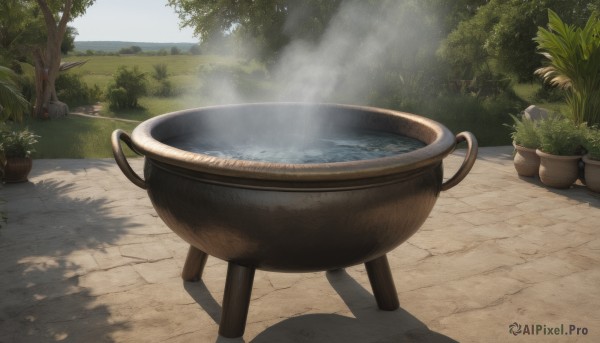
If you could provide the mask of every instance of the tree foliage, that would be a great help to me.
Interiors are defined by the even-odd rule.
[[[63,55],[67,55],[67,54],[75,49],[75,39],[78,34],[77,30],[73,27],[67,26],[67,29],[64,36],[63,40],[61,44],[61,52]]]
[[[46,112],[50,103],[58,101],[55,85],[55,81],[58,75],[61,57],[61,48],[69,50],[69,40],[75,32],[69,29],[66,25],[74,18],[83,14],[88,7],[93,4],[95,0],[3,0],[0,4],[0,43],[4,49],[1,54],[4,61],[8,60],[11,66],[17,67],[14,61],[27,61],[34,65],[36,90],[35,105],[35,114],[40,117]],[[67,36],[67,44],[63,46],[64,37]]]
[[[29,103],[22,95],[18,87],[18,75],[8,68],[0,66],[0,118],[2,121],[7,120],[12,120],[19,121],[22,119],[23,115],[29,108]]]
[[[540,27],[535,39],[542,54],[546,59],[546,66],[536,70],[536,74],[542,76],[544,80],[567,91],[567,103],[570,108],[571,119],[576,123],[600,124],[600,20],[596,15],[591,16],[583,27],[565,24],[556,13],[550,10],[548,11],[549,21],[548,29]]]
[[[193,0],[169,0],[169,5],[173,6],[180,18],[183,26],[192,27],[197,35],[205,42],[213,40],[220,40],[229,35],[236,35],[256,48],[258,56],[267,61],[272,61],[290,41],[298,39],[313,41],[320,37],[342,0],[258,0],[252,1],[218,0],[199,1]]]
[[[444,41],[439,51],[440,55],[452,65],[456,76],[464,78],[472,78],[482,72],[493,69],[497,72],[509,73],[516,76],[521,81],[532,80],[534,70],[541,64],[542,58],[536,51],[536,46],[533,40],[539,26],[546,26],[548,22],[547,8],[559,13],[568,21],[577,24],[584,23],[591,13],[600,9],[600,0],[545,0],[533,1],[511,0],[490,0],[480,5],[473,16],[460,22]]]

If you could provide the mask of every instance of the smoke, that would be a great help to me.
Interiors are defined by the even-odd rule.
[[[322,102],[331,101],[334,95],[341,94],[358,95],[361,90],[366,90],[369,86],[364,79],[355,79],[356,76],[363,75],[365,71],[381,63],[387,47],[391,46],[398,37],[396,16],[382,9],[367,4],[363,2],[347,2],[334,17],[320,42],[315,46],[302,42],[293,42],[284,52],[275,69],[274,78],[282,87],[278,95],[278,100],[309,102]],[[381,13],[384,17],[376,15]]]
[[[432,59],[437,45],[439,31],[433,21],[435,17],[423,10],[423,5],[416,1],[406,0],[388,1],[347,1],[343,2],[319,41],[315,43],[301,40],[294,41],[285,48],[270,72],[271,80],[275,87],[257,98],[266,100],[304,102],[316,103],[323,102],[342,102],[363,103],[368,102],[371,95],[385,89],[392,76],[408,84],[409,80],[424,72],[425,59]],[[237,103],[246,102],[247,96],[235,89],[239,80],[220,77],[210,81],[218,86],[212,87],[211,98],[218,103]],[[297,18],[301,16],[291,13],[285,26],[286,28],[298,26]]]
[[[317,42],[298,40],[292,42],[279,54],[279,58],[270,70],[270,81],[275,86],[259,96],[254,95],[250,102],[246,92],[240,92],[239,78],[219,75],[208,81],[210,97],[214,103],[226,104],[265,101],[319,103],[328,102],[370,105],[374,97],[395,97],[398,82],[406,84],[406,89],[413,87],[427,73],[426,66],[430,65],[439,41],[434,15],[426,12],[422,2],[411,0],[369,1],[349,0],[343,2],[322,36]],[[318,135],[323,124],[314,115],[300,115],[291,124],[287,118],[283,124],[293,137]],[[235,123],[225,122],[216,116],[206,123],[217,132],[226,127],[226,132],[230,132]],[[289,29],[299,25],[297,16],[292,13],[285,27]],[[275,127],[278,120],[274,120],[266,124]],[[245,128],[241,127],[235,132],[243,132]]]

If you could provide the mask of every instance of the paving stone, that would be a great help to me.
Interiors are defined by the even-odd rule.
[[[352,266],[340,271],[290,274],[256,271],[244,342],[265,342],[526,342],[600,342],[600,197],[579,184],[564,191],[544,187],[537,178],[518,178],[512,164],[512,147],[483,148],[472,172],[456,187],[441,193],[437,203],[423,227],[404,244],[387,254],[402,308],[392,312],[377,310],[364,265]],[[91,160],[35,160],[30,182],[0,187],[0,208],[9,218],[0,228],[0,342],[97,342],[242,342],[221,338],[217,333],[228,263],[209,256],[201,283],[182,282],[180,275],[189,245],[167,228],[155,212],[146,193],[126,180],[112,159]],[[508,332],[510,324],[575,325],[589,329],[588,336],[514,336]],[[458,150],[444,161],[446,177],[460,166],[465,150]],[[129,159],[136,172],[143,173],[143,158]]]

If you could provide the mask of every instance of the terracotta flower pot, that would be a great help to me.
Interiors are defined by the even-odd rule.
[[[582,157],[585,164],[585,175],[586,185],[591,191],[600,193],[600,161],[596,160],[590,159],[588,155]]]
[[[28,180],[28,175],[32,168],[32,159],[29,157],[10,157],[6,159],[6,163],[4,166],[4,174],[3,178],[4,182],[10,183],[25,182]]]
[[[536,154],[536,150],[524,147],[513,143],[516,151],[513,162],[518,175],[522,176],[531,177],[538,175],[539,168],[540,164],[540,157]]]
[[[543,152],[538,149],[536,153],[540,158],[539,176],[543,184],[555,188],[568,188],[578,179],[578,162],[581,158],[581,155],[563,156],[548,154]]]

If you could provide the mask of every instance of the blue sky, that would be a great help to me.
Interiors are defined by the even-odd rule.
[[[199,40],[193,36],[193,30],[189,28],[179,30],[179,20],[173,9],[167,5],[167,0],[96,0],[95,4],[88,8],[86,14],[73,20],[70,24],[78,30],[79,34],[76,38],[77,41],[123,41],[146,42],[195,42]]]

